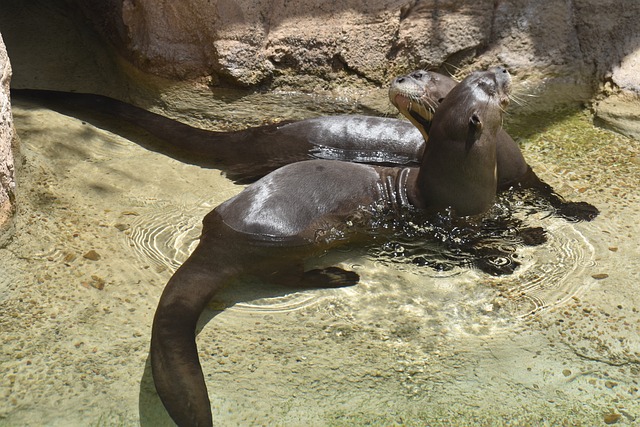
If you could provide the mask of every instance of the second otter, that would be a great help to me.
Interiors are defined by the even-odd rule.
[[[419,164],[429,135],[432,117],[438,106],[456,84],[455,80],[434,72],[419,70],[393,80],[389,93],[390,100],[411,122],[396,119],[355,115],[329,116],[263,126],[230,132],[218,132],[199,129],[125,103],[102,96],[86,94],[23,90],[11,91],[18,96],[29,96],[54,101],[54,105],[66,105],[91,111],[96,111],[128,121],[146,130],[160,139],[160,146],[153,147],[182,160],[210,167],[222,168],[231,179],[239,183],[249,183],[284,165],[309,159],[328,159],[370,164],[407,166]],[[558,216],[571,220],[591,220],[597,216],[598,209],[585,202],[567,202],[537,176],[524,159],[519,146],[502,128],[497,135],[497,162],[498,190],[506,190],[512,187],[534,190]]]

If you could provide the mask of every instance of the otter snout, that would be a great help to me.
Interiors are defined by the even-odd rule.
[[[510,74],[506,68],[501,66],[497,66],[489,69],[494,74],[497,88],[500,98],[500,105],[505,108],[509,103],[509,96],[511,88],[511,83],[512,79]]]

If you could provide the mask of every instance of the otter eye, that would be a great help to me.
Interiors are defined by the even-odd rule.
[[[423,78],[425,74],[421,71],[417,71],[413,73],[412,72],[411,77],[412,77],[419,80]]]

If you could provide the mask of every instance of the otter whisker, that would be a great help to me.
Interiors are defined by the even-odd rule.
[[[527,106],[528,104],[528,100],[521,98],[521,94],[510,94],[509,97],[512,100],[518,105],[521,106]]]
[[[422,96],[424,97],[419,98],[433,113],[437,107],[437,101],[436,101],[432,99],[427,96]]]
[[[441,65],[446,66],[445,69],[449,75],[450,77],[454,77],[454,74],[450,72],[447,68],[452,68],[457,72],[461,72],[462,70],[462,68],[453,64],[448,62],[445,62]]]

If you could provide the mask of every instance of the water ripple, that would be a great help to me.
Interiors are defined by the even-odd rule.
[[[205,201],[192,207],[180,206],[167,203],[154,203],[136,211],[122,213],[126,217],[129,229],[126,235],[139,261],[144,264],[150,264],[159,272],[167,270],[173,273],[188,257],[197,244],[200,235],[202,218],[211,208]]]
[[[519,317],[526,317],[538,312],[565,304],[574,297],[578,297],[586,290],[584,269],[595,264],[595,250],[593,246],[575,225],[558,220],[552,221],[548,219],[546,223],[548,241],[543,245],[533,248],[526,248],[522,257],[527,259],[513,277],[508,277],[498,281],[497,287],[512,300],[516,307],[515,312]]]
[[[354,313],[360,323],[377,327],[387,321],[386,329],[392,333],[407,334],[409,330],[423,338],[430,334],[487,337],[524,327],[523,320],[569,303],[583,294],[592,282],[587,270],[592,265],[595,258],[595,248],[581,231],[581,225],[568,223],[559,219],[545,218],[544,223],[547,232],[548,242],[534,247],[517,246],[514,256],[520,265],[513,274],[496,277],[459,265],[445,272],[438,271],[409,262],[403,263],[378,261],[374,263],[364,283],[347,291],[347,298],[343,299],[343,313]]]
[[[318,293],[295,292],[283,296],[264,298],[248,302],[239,303],[230,308],[231,310],[252,313],[285,313],[305,309],[318,302],[321,298]]]
[[[127,242],[133,249],[136,257],[141,264],[152,266],[157,273],[174,272],[188,257],[197,245],[201,231],[201,219],[213,208],[208,201],[202,201],[194,207],[180,206],[169,203],[152,202],[135,211],[123,213],[128,227],[126,235]],[[293,311],[307,307],[315,303],[319,297],[318,293],[298,292],[292,292],[281,296],[254,300],[235,304],[231,309],[237,311],[264,313],[275,313]]]
[[[346,303],[352,310],[366,310],[374,317],[388,317],[390,309],[423,316],[425,322],[439,318],[449,310],[450,319],[443,322],[451,327],[474,330],[476,323],[493,319],[495,326],[516,318],[524,318],[548,309],[565,304],[585,291],[585,269],[594,264],[594,248],[576,225],[555,218],[544,218],[543,224],[547,231],[548,242],[534,247],[517,246],[513,255],[520,265],[512,275],[493,277],[461,266],[445,270],[439,270],[410,262],[403,263],[389,262],[366,255],[354,261],[364,280],[358,287],[333,293],[339,298],[354,300]],[[194,207],[155,203],[140,209],[138,214],[129,216],[130,226],[128,238],[140,262],[154,266],[157,272],[175,271],[196,246],[201,228],[201,218],[212,208],[204,201]],[[300,310],[318,302],[326,296],[322,291],[292,292],[282,296],[243,302],[235,305],[234,310],[273,313]]]

